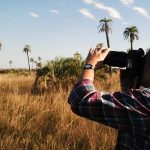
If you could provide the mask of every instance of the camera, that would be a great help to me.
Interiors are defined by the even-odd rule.
[[[137,77],[139,77],[139,82],[136,87],[139,87],[141,81],[140,81],[142,77],[143,67],[144,67],[145,57],[144,50],[141,48],[137,49],[139,50],[130,50],[128,53],[124,52],[110,51],[104,61],[104,64],[114,67],[124,68],[124,71],[127,77],[125,77],[129,79],[128,80],[132,81],[132,82],[129,87],[132,87],[133,83],[133,80]]]
[[[133,69],[135,68],[139,68],[139,66],[142,66],[144,61],[144,50],[141,48],[137,49],[139,50],[130,50],[128,53],[124,52],[110,51],[104,61],[104,64],[106,64],[110,66],[117,67],[124,67]]]

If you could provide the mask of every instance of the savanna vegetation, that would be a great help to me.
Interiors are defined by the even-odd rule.
[[[37,70],[30,69],[31,71],[27,69],[6,69],[0,70],[0,117],[0,149],[19,149],[48,150],[97,150],[101,149],[104,150],[108,149],[113,150],[115,147],[117,131],[113,129],[85,119],[81,118],[77,116],[71,112],[70,107],[67,101],[68,96],[80,73],[83,65],[84,61],[80,54],[76,52],[73,57],[67,58],[56,58],[53,60],[48,62],[46,66],[41,69],[39,66]],[[115,90],[120,90],[118,79],[118,71],[116,70],[113,71],[112,76],[115,80],[111,81],[107,65],[100,72],[100,70],[96,72],[96,77],[95,84],[97,88],[109,91]],[[41,57],[37,59],[41,62]],[[12,63],[9,62],[11,66]]]
[[[111,150],[115,149],[115,146],[117,134],[116,130],[102,125],[95,122],[84,119],[73,114],[67,101],[68,96],[80,73],[84,62],[83,58],[78,52],[73,55],[75,56],[68,58],[56,58],[53,60],[49,61],[44,66],[42,63],[42,58],[39,56],[36,61],[35,57],[30,59],[31,45],[25,45],[22,51],[26,53],[28,69],[13,69],[13,64],[14,60],[9,60],[10,69],[1,69],[0,72],[0,149],[6,149],[15,150],[19,149],[48,150]],[[104,90],[109,92],[116,91],[120,91],[119,73],[119,69],[112,69],[106,66],[101,70],[97,70],[94,83],[97,90]],[[106,36],[107,46],[110,47],[109,34],[111,30],[111,26],[112,20],[110,19],[104,18],[99,21],[98,32],[104,32]],[[139,38],[136,26],[130,26],[132,27],[127,27],[123,33],[125,39],[128,39],[130,43],[130,50],[133,50],[133,42]],[[0,43],[0,51],[2,48],[2,43]],[[150,49],[147,49],[148,52]]]
[[[113,150],[115,146],[116,140],[117,131],[115,130],[91,121],[79,117],[75,115],[71,112],[70,107],[67,102],[68,96],[72,87],[70,80],[66,81],[67,89],[65,85],[60,82],[54,85],[50,89],[43,93],[36,94],[32,93],[31,89],[35,81],[35,74],[34,72],[28,75],[18,75],[10,73],[0,75],[0,129],[0,149],[23,149],[46,150],[107,150],[105,149]],[[100,78],[95,81],[95,84],[98,89],[104,89],[108,91],[119,90],[118,73],[113,73],[113,83],[108,73],[105,73],[105,78]]]

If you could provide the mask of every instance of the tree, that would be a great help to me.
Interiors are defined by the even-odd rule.
[[[34,59],[32,58],[30,58],[30,62],[32,63],[32,70],[33,68]]]
[[[9,61],[10,69],[12,69],[12,66],[11,66],[13,62],[12,60]]]
[[[99,23],[98,30],[99,28],[99,34],[101,32],[105,32],[107,43],[108,48],[110,48],[109,35],[110,30],[111,32],[111,26],[112,20],[107,18],[104,18],[100,20]]]
[[[134,39],[138,40],[139,39],[138,32],[139,34],[137,27],[135,26],[129,26],[131,27],[127,27],[123,33],[124,37],[125,40],[129,39],[129,40],[131,44],[131,50],[133,50],[133,42],[136,40]]]
[[[39,55],[38,60],[40,63],[42,59]]]
[[[80,53],[78,52],[77,51],[74,55],[74,59],[82,60],[82,57]]]
[[[99,28],[99,34],[101,32],[105,32],[107,43],[107,47],[110,48],[109,35],[110,30],[111,32],[111,26],[112,20],[107,18],[104,18],[100,20],[99,23],[98,30]],[[111,67],[109,67],[109,72],[111,75],[112,70],[111,72]]]
[[[42,68],[42,63],[40,62],[38,62],[37,65],[38,68]]]
[[[29,72],[30,70],[30,63],[29,56],[29,52],[31,52],[31,48],[30,45],[25,45],[25,48],[24,46],[23,53],[24,51],[27,55],[28,62]]]

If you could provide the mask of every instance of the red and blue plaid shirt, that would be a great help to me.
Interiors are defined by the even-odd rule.
[[[92,82],[87,79],[81,81],[76,84],[69,96],[68,101],[71,106],[72,111],[78,115],[106,125],[114,128],[118,129],[118,136],[116,148],[118,150],[150,150],[150,89],[148,88],[136,89],[132,89],[125,93],[119,92],[108,93],[104,92],[100,92],[95,89]]]

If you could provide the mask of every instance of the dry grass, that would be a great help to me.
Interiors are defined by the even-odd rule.
[[[11,74],[5,75],[0,75],[0,149],[7,149],[14,150],[18,149],[51,150],[112,150],[115,148],[116,138],[117,133],[115,130],[99,124],[77,116],[72,113],[69,106],[67,102],[67,98],[69,94],[70,90],[64,91],[62,87],[57,91],[49,91],[42,95],[34,95],[30,93],[31,87],[34,81],[34,75],[26,76],[22,75],[18,76]],[[118,80],[118,75],[113,74],[113,83],[110,84],[111,78],[106,81],[101,80],[95,83],[98,89],[112,90],[111,85],[113,85],[113,90],[119,89]]]

